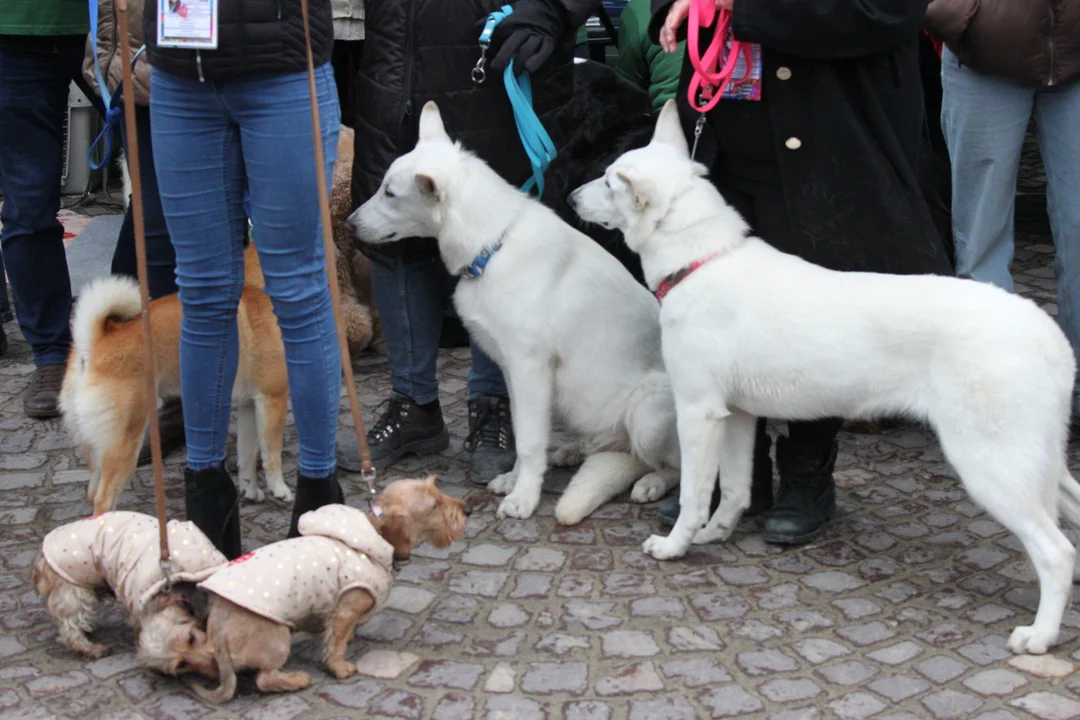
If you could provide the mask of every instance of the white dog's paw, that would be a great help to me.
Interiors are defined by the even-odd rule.
[[[632,489],[630,497],[631,501],[637,503],[650,503],[661,499],[668,490],[667,484],[664,480],[658,473],[653,472],[644,476],[637,481]]]
[[[265,496],[263,492],[254,481],[246,480],[241,482],[241,491],[244,499],[251,502],[260,503],[264,502]]]
[[[652,557],[659,560],[665,560],[678,558],[683,556],[689,548],[683,547],[669,536],[666,537],[657,535],[652,535],[643,544],[643,551]]]
[[[536,509],[539,503],[539,493],[531,497],[521,492],[508,494],[502,501],[497,510],[496,517],[501,519],[507,517],[521,519],[526,519],[532,516]]]
[[[488,490],[496,494],[505,495],[510,493],[515,486],[517,477],[516,472],[512,471],[499,475],[492,480],[487,486]]]
[[[573,441],[559,447],[552,453],[550,461],[551,466],[560,468],[575,467],[581,465],[584,459],[579,442]]]
[[[711,525],[697,531],[692,540],[693,545],[700,545],[726,541],[732,533],[732,529],[721,526],[713,527]]]
[[[294,497],[292,490],[281,480],[278,484],[268,484],[268,489],[271,495],[278,500],[285,502],[291,502]]]
[[[1027,654],[1038,655],[1045,654],[1056,639],[1057,634],[1056,630],[1051,637],[1046,633],[1041,634],[1037,633],[1034,626],[1020,626],[1015,628],[1008,641],[1008,647],[1014,654]]]

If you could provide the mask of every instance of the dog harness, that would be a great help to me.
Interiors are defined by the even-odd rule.
[[[72,584],[87,588],[109,588],[130,613],[138,614],[153,597],[165,586],[166,580],[160,565],[158,523],[155,517],[139,513],[115,511],[73,522],[56,528],[45,537],[42,550],[45,560],[59,575]],[[167,527],[170,550],[170,578],[172,582],[200,582],[225,565],[227,560],[192,522],[169,520]]]
[[[381,537],[361,510],[335,503],[301,515],[298,527],[301,536],[268,545],[235,559],[203,582],[199,586],[248,610],[294,630],[310,618],[324,618],[330,615],[342,594],[353,588],[363,588],[376,600],[369,614],[384,606],[391,588],[393,547]]]
[[[668,276],[660,283],[655,292],[658,301],[662,301],[665,296],[676,286],[694,272],[724,253],[718,252],[691,264],[688,268],[684,268]]]

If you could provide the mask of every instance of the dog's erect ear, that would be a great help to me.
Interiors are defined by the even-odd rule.
[[[415,176],[415,183],[422,196],[426,199],[434,203],[438,203],[442,198],[442,190],[441,185],[432,175],[424,173],[417,173]]]
[[[669,145],[683,156],[689,157],[689,147],[681,125],[675,100],[667,100],[659,116],[651,143]]]
[[[437,104],[433,101],[428,101],[424,106],[421,113],[419,124],[419,137],[420,141],[427,141],[449,139],[444,126]]]
[[[647,199],[636,181],[624,171],[618,170],[616,174],[617,179],[626,185],[629,192],[634,196],[636,206],[639,211],[644,210],[647,204]]]

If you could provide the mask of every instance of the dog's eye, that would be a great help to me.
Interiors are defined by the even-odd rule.
[[[384,190],[384,193],[387,198],[395,198],[396,196],[390,189],[388,185]]]
[[[187,662],[184,660],[182,660],[177,663],[176,668],[177,672],[184,671],[187,667]]]
[[[190,646],[194,646],[196,643],[196,637],[194,633],[190,633],[188,641]]]

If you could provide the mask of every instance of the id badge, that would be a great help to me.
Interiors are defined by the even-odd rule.
[[[761,99],[763,58],[762,45],[754,43],[743,44],[743,51],[739,55],[732,76],[732,80],[725,89],[722,98],[728,99],[758,101]],[[731,41],[729,37],[726,51],[731,52]],[[749,54],[749,62],[745,55]]]
[[[169,47],[193,49],[216,49],[218,45],[218,0],[157,0],[158,9],[157,42],[158,47]]]

